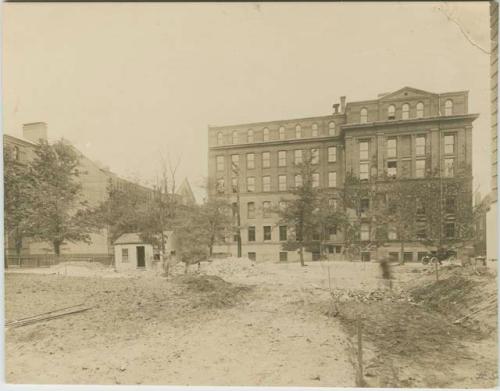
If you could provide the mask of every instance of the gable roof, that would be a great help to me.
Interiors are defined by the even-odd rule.
[[[114,241],[113,245],[134,244],[149,244],[141,238],[140,233],[124,233]],[[164,235],[168,237],[173,234],[173,231],[166,231],[165,230]]]
[[[405,98],[407,94],[411,94],[414,96],[430,95],[434,96],[438,94],[418,89],[411,87],[406,86],[394,92],[393,92],[383,96],[377,100],[383,101],[386,100],[390,100],[398,98],[400,96]]]
[[[187,178],[185,178],[179,187],[176,192],[176,194],[182,197],[184,202],[185,201],[189,203],[195,203],[195,199],[194,194]]]

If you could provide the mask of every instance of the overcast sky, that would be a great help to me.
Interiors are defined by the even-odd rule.
[[[63,137],[71,141],[90,158],[100,161],[122,176],[140,178],[144,184],[153,178],[157,170],[160,153],[181,157],[180,177],[188,177],[198,196],[203,193],[199,188],[207,174],[207,126],[330,114],[332,105],[343,94],[350,101],[376,98],[378,93],[394,91],[406,85],[433,92],[469,90],[469,111],[481,114],[474,124],[474,177],[484,196],[489,190],[490,156],[489,56],[471,44],[438,7],[445,7],[480,46],[489,51],[489,4],[484,2],[446,5],[435,3],[392,3],[158,4],[76,4],[3,4],[3,43],[4,133],[20,136],[23,122],[47,121],[50,139]]]

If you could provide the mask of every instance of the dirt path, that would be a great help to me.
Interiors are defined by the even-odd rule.
[[[349,359],[347,339],[338,322],[320,314],[311,304],[320,300],[322,294],[283,282],[258,284],[242,303],[233,307],[206,311],[189,310],[183,315],[176,314],[171,321],[163,318],[157,319],[148,312],[133,311],[128,300],[118,303],[114,300],[121,295],[134,295],[157,290],[165,281],[148,282],[126,279],[99,280],[80,277],[73,279],[60,277],[44,282],[50,276],[37,276],[37,294],[49,295],[58,290],[77,301],[91,283],[94,290],[107,289],[110,301],[100,300],[98,306],[88,314],[82,314],[7,331],[6,352],[7,362],[6,373],[8,383],[56,383],[219,385],[304,386],[354,386],[355,373]],[[20,294],[13,297],[22,302]],[[7,292],[11,285],[7,277]]]

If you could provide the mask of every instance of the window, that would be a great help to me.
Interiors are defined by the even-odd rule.
[[[318,164],[319,162],[319,150],[317,149],[312,149],[311,152],[311,164]]]
[[[302,163],[302,150],[295,150],[294,153],[294,162],[295,164],[299,164]]]
[[[394,105],[390,105],[387,112],[388,120],[394,120],[395,118],[395,107]]]
[[[279,226],[279,240],[282,241],[286,241],[287,239],[287,227],[286,225],[283,225]]]
[[[447,154],[454,154],[455,135],[445,135],[444,138],[444,153]]]
[[[254,169],[255,167],[255,154],[253,153],[249,153],[246,155],[247,163],[247,169]]]
[[[453,101],[451,99],[447,99],[445,103],[445,115],[448,116],[453,115]]]
[[[396,158],[397,156],[397,139],[393,138],[389,138],[391,139],[387,139],[387,157],[390,158]]]
[[[253,177],[248,177],[247,180],[247,192],[255,192],[255,178]]]
[[[217,171],[224,171],[224,156],[217,156],[216,161],[216,167]]]
[[[336,187],[336,172],[329,172],[328,175],[328,186],[331,187]]]
[[[448,158],[444,159],[444,176],[449,177],[453,177],[454,175],[454,159],[452,158]]]
[[[359,142],[359,160],[368,160],[368,155],[369,145],[368,141],[361,141],[363,142]]]
[[[360,180],[367,180],[369,179],[368,170],[368,163],[360,163],[360,171],[359,176]]]
[[[269,192],[271,189],[271,177],[269,176],[263,176],[262,179],[262,188],[264,192]]]
[[[271,226],[264,226],[263,229],[263,240],[266,241],[270,241],[271,239]]]
[[[286,191],[286,175],[279,175],[278,178],[278,186],[279,184],[278,190],[281,191]]]
[[[455,237],[455,224],[453,223],[446,223],[445,226],[445,235],[447,239],[450,239]]]
[[[295,187],[301,187],[303,184],[302,180],[302,176],[300,174],[296,174],[298,175],[295,175]]]
[[[285,140],[286,136],[285,133],[285,129],[282,125],[279,129],[279,139],[281,140]]]
[[[238,142],[238,135],[237,131],[233,131],[232,136],[232,144],[237,144]]]
[[[368,112],[366,108],[362,108],[360,112],[360,123],[367,123],[368,121]]]
[[[396,230],[392,227],[390,229],[389,227],[388,234],[388,239],[391,240],[397,240],[397,234]]]
[[[223,143],[223,136],[222,132],[219,132],[217,135],[217,145],[222,145]]]
[[[402,107],[402,119],[405,120],[409,119],[409,113],[410,109],[409,104],[405,103]]]
[[[329,136],[336,136],[336,126],[335,122],[330,122],[329,125]]]
[[[334,209],[334,211],[337,207],[337,200],[333,198],[330,198],[328,202],[330,208]]]
[[[312,235],[312,240],[317,241],[321,240],[320,239],[320,236],[318,232],[313,232]]]
[[[231,182],[232,191],[233,193],[237,193],[238,191],[238,178],[236,177],[232,177]]]
[[[247,218],[251,219],[255,218],[255,203],[253,202],[248,202],[247,205]]]
[[[302,132],[301,127],[300,125],[296,125],[295,132],[295,138],[297,138],[298,139],[302,137]]]
[[[235,169],[239,168],[239,155],[231,155],[232,168]]]
[[[255,242],[256,235],[255,226],[249,226],[248,229],[248,242]],[[251,253],[249,253],[249,257],[251,260],[250,255]],[[255,254],[254,252],[253,254]],[[254,256],[255,258],[255,255]]]
[[[424,156],[426,152],[426,140],[425,136],[417,136],[415,140],[416,140],[416,155],[419,156]]]
[[[335,226],[331,226],[333,227],[330,227],[328,231],[329,237],[330,240],[334,240],[337,234],[337,227]]]
[[[224,179],[223,178],[219,178],[217,181],[217,186],[216,184],[217,192],[220,193],[224,193],[225,189]]]
[[[249,143],[253,143],[254,141],[254,134],[253,130],[248,130],[247,135],[247,142]]]
[[[20,151],[18,146],[14,146],[13,151],[13,158],[15,161],[19,161],[20,159]]]
[[[263,217],[267,217],[266,218],[271,216],[271,202],[269,201],[264,201],[263,204]]]
[[[423,118],[424,116],[424,104],[422,102],[418,102],[416,106],[416,117],[419,118]]]
[[[281,167],[285,167],[286,165],[286,151],[279,151],[278,154],[278,166]]]
[[[254,261],[256,261],[256,253],[254,252],[248,252],[248,256],[249,260]]]
[[[319,187],[319,173],[313,173],[312,176],[312,187],[316,188]]]
[[[288,253],[286,252],[280,252],[279,254],[279,258],[280,262],[287,262],[287,257]]]
[[[269,130],[267,127],[263,129],[263,141],[269,141]]]
[[[121,251],[122,257],[122,262],[128,262],[129,260],[129,256],[128,249],[124,248],[123,247]]]
[[[366,224],[362,224],[361,227],[361,232],[360,238],[362,241],[366,241],[370,240],[370,235],[369,226]]]
[[[367,212],[369,209],[369,205],[370,203],[368,198],[364,198],[360,200],[360,209],[361,213]]]
[[[415,176],[418,178],[422,178],[425,177],[426,165],[426,161],[424,160],[416,160],[415,172]]]
[[[454,214],[456,211],[456,198],[454,197],[447,197],[445,201],[445,212],[449,214]]]
[[[421,199],[417,199],[416,202],[416,215],[419,216],[424,216],[425,214],[425,208],[424,204]]]
[[[287,202],[285,201],[280,201],[279,203],[279,207],[281,211],[284,211],[285,210],[287,206]]]
[[[328,162],[336,162],[337,153],[337,149],[334,145],[333,147],[328,147]]]
[[[262,164],[263,168],[269,168],[270,166],[270,152],[263,152],[262,155]]]
[[[317,137],[318,135],[318,126],[315,122],[313,125],[312,123],[312,137]]]
[[[389,177],[394,178],[397,176],[397,162],[395,161],[391,161],[387,162],[387,173]]]

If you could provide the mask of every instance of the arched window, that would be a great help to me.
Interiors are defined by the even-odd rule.
[[[302,137],[301,126],[299,125],[297,125],[295,129],[295,137],[298,139]]]
[[[267,127],[263,129],[263,140],[265,141],[269,141],[269,130]]]
[[[232,144],[237,144],[238,142],[238,135],[237,131],[233,131],[232,136]]]
[[[402,107],[402,119],[404,120],[409,119],[409,111],[410,109],[409,104],[405,103]]]
[[[282,125],[279,129],[279,139],[281,140],[285,140],[285,129]]]
[[[329,125],[329,135],[331,136],[335,136],[336,134],[336,126],[335,122],[330,122]]]
[[[20,151],[18,146],[14,146],[13,153],[13,158],[15,161],[19,161],[20,159]]]
[[[448,116],[452,115],[453,113],[453,101],[451,99],[447,99],[445,103],[445,115]]]
[[[366,108],[362,108],[360,112],[360,123],[367,123],[368,121],[368,112]]]
[[[254,134],[253,130],[248,130],[247,135],[247,142],[249,143],[253,143],[254,141]]]
[[[223,143],[223,136],[222,132],[219,132],[217,135],[217,145],[222,145]]]
[[[395,118],[395,107],[394,105],[390,105],[388,108],[388,113],[387,111],[388,119],[389,120],[394,120]]]
[[[424,116],[424,104],[422,102],[418,102],[416,108],[416,117],[419,118],[423,118]]]
[[[315,122],[312,126],[312,137],[317,137],[318,135],[318,126]]]

